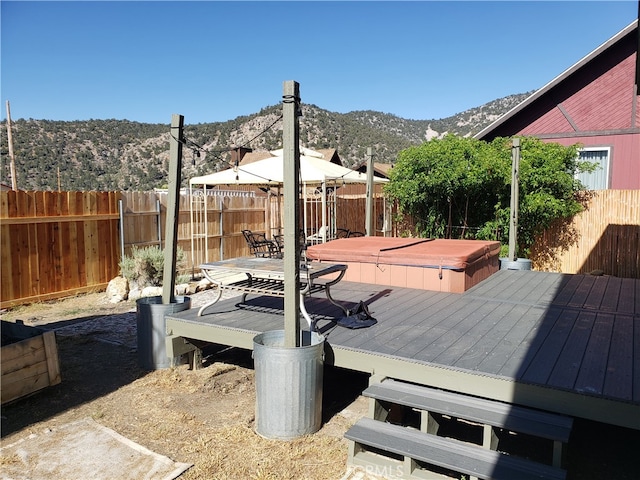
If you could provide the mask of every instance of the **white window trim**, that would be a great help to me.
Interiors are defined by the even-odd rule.
[[[606,181],[606,189],[610,189],[610,178],[609,173],[610,175],[611,162],[612,158],[611,157],[611,146],[591,146],[587,147],[579,148],[579,152],[600,151],[607,151],[607,158],[605,175]]]

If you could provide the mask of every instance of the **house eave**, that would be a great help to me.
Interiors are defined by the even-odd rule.
[[[482,139],[495,129],[509,120],[521,111],[551,90],[555,87],[608,49],[634,30],[638,28],[638,20],[636,20],[566,70],[507,112],[502,116],[473,136],[473,138]]]

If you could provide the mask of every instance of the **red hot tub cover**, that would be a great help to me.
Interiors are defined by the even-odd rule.
[[[337,239],[329,242],[308,247],[306,253],[307,259],[330,262],[354,262],[443,269],[462,271],[479,260],[499,256],[500,242],[495,241],[405,238],[375,237],[355,237],[353,238]]]

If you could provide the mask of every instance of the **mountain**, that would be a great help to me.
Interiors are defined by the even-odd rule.
[[[169,126],[165,124],[148,124],[122,120],[55,121],[51,120],[20,119],[12,122],[12,129],[18,188],[25,190],[149,190],[166,185],[169,156]],[[343,114],[328,111],[311,104],[303,104],[300,122],[300,141],[303,146],[313,149],[336,148],[345,166],[352,166],[364,160],[367,147],[373,147],[375,162],[389,163],[394,162],[399,151],[449,133],[464,136],[473,135],[529,96],[530,92],[504,97],[444,119],[410,120],[375,111],[356,111]],[[229,167],[231,147],[248,146],[255,151],[282,148],[281,105],[265,107],[256,114],[238,117],[226,122],[186,125],[184,130],[185,144],[183,150],[183,179]],[[1,183],[11,185],[6,122],[2,126],[0,149],[2,161],[0,165]]]

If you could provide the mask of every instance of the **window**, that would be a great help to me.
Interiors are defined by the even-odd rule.
[[[588,190],[601,190],[609,188],[610,147],[588,147],[579,151],[578,157],[579,161],[586,161],[598,164],[599,168],[590,173],[581,173],[576,175],[576,178],[582,182]]]

